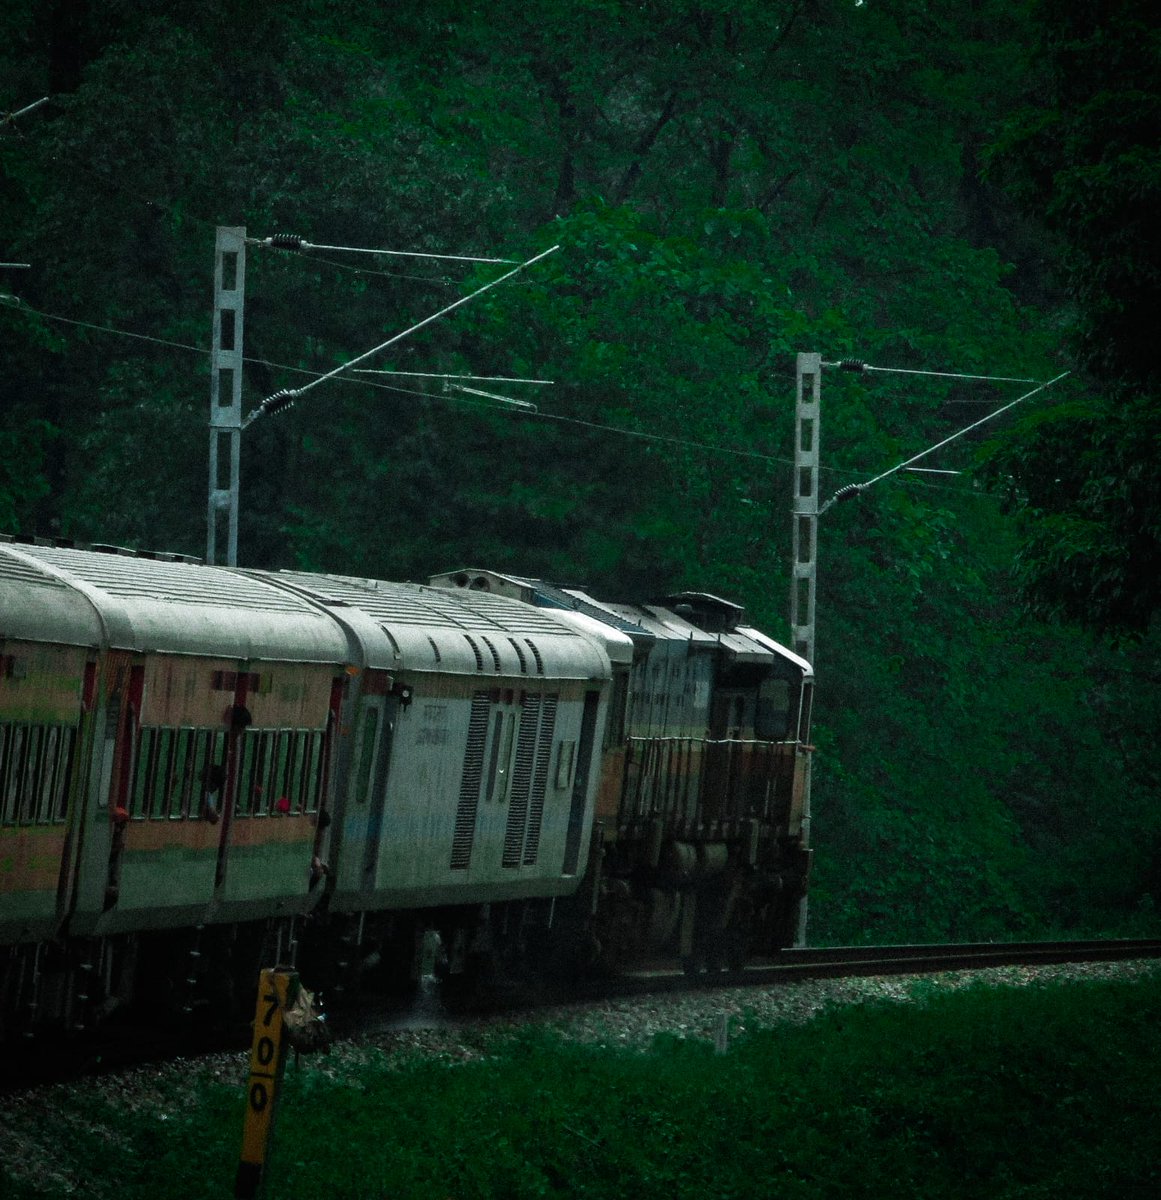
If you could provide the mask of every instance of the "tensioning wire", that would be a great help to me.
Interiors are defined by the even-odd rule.
[[[1025,383],[1039,383],[1043,381],[1034,378],[1012,377],[940,371],[873,366],[861,360],[855,359],[845,359],[836,361],[821,361],[821,367],[834,368],[854,373],[873,373],[894,374],[975,381]]]
[[[408,257],[457,262],[515,265],[521,260],[502,258],[443,254],[428,252],[391,250],[319,244],[315,244],[296,235],[279,234],[264,238],[250,237],[245,239],[248,244],[290,250],[300,252],[315,250],[394,257]]]

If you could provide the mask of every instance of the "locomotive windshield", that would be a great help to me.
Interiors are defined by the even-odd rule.
[[[755,719],[755,733],[760,739],[776,741],[791,739],[796,733],[800,689],[798,680],[774,677],[766,679],[760,684]]]

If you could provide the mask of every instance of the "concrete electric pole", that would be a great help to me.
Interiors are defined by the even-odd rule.
[[[245,227],[217,227],[215,247],[213,328],[212,333],[208,504],[206,562],[212,565],[217,561],[219,535],[225,535],[225,565],[237,566],[242,376],[246,246]]]
[[[799,353],[797,357],[796,396],[794,501],[792,511],[792,573],[790,603],[790,622],[794,651],[813,665],[814,659],[818,501],[819,435],[821,356],[817,353]]]

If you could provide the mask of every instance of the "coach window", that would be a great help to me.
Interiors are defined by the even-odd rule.
[[[265,799],[266,812],[282,813],[288,810],[280,806],[284,798],[289,806],[288,790],[286,780],[286,760],[293,735],[287,731],[274,731],[269,734],[269,784]]]
[[[97,798],[98,807],[107,808],[112,798],[112,782],[116,761],[117,737],[120,721],[120,692],[115,691],[110,695],[106,709],[104,729],[100,744],[100,780]]]
[[[294,735],[294,740],[289,765],[288,795],[294,808],[298,811],[305,809],[309,790],[309,783],[307,772],[311,734],[307,732],[299,732]]]
[[[563,790],[569,788],[571,782],[576,752],[576,743],[573,739],[559,743],[558,748],[557,767],[555,785],[558,790]]]
[[[32,726],[27,729],[26,736],[25,765],[21,794],[20,809],[18,818],[23,823],[33,823],[37,817],[36,807],[43,749],[44,730],[40,727]]]
[[[14,819],[14,805],[15,789],[10,786],[11,775],[15,763],[17,726],[0,725],[0,821],[7,823]]]
[[[151,790],[149,800],[150,816],[154,818],[164,818],[167,814],[166,807],[169,796],[173,746],[175,730],[164,728],[157,731],[154,748],[154,763],[152,771]]]
[[[188,810],[192,762],[190,752],[194,731],[188,728],[174,730],[170,778],[164,801],[164,814],[171,819],[179,819],[185,816]]]
[[[206,730],[191,730],[189,757],[189,779],[182,800],[182,807],[181,811],[183,816],[198,815],[203,802],[204,788],[204,780],[208,778],[209,756],[208,749],[210,732]]]
[[[499,801],[505,799],[508,776],[512,753],[516,720],[514,713],[496,712],[494,721],[492,749],[487,784],[484,794],[486,800]]]
[[[69,798],[68,791],[68,784],[72,774],[77,734],[75,729],[67,727],[61,731],[62,745],[55,787],[53,810],[53,820],[62,821],[66,818]]]
[[[9,824],[55,823],[65,819],[68,799],[67,784],[72,767],[75,729],[70,726],[54,724],[39,726],[16,724],[0,725],[0,821]]]
[[[27,729],[20,725],[12,725],[6,731],[6,742],[0,745],[3,753],[0,757],[0,787],[2,791],[4,823],[14,823],[18,818],[18,808],[21,789],[21,781],[24,771],[26,740]]]
[[[240,816],[262,814],[265,810],[265,795],[268,784],[269,767],[267,742],[264,733],[250,729],[242,737],[240,743],[240,761],[235,806],[235,813]]]
[[[305,769],[303,810],[308,813],[317,811],[320,804],[325,763],[324,750],[324,733],[312,731],[309,735],[305,761]]]
[[[279,736],[277,759],[277,783],[274,796],[275,804],[285,798],[287,806],[281,812],[300,812],[304,811],[308,790],[305,770],[311,733],[301,730],[284,730]]]
[[[812,716],[813,683],[804,682],[802,689],[802,699],[798,735],[799,740],[804,741],[809,740]]]
[[[26,729],[23,781],[21,788],[22,804],[17,819],[27,822],[33,821],[36,815],[34,809],[37,793],[38,776],[41,764],[43,730],[39,727],[33,726]]]
[[[251,810],[253,763],[256,752],[256,743],[257,735],[251,732],[245,732],[239,739],[237,753],[237,775],[236,796],[234,804],[234,812],[236,816],[248,815]]]
[[[61,730],[59,726],[49,726],[45,731],[39,782],[36,818],[39,823],[47,823],[53,819],[55,808],[54,799],[57,777],[60,766]]]
[[[252,791],[250,796],[251,812],[255,815],[268,815],[272,808],[273,800],[271,794],[273,783],[277,734],[270,731],[264,731],[257,735],[256,745],[253,750],[255,763],[252,781]]]
[[[53,726],[48,730],[41,787],[40,820],[45,823],[62,822],[67,815],[68,799],[67,785],[71,774],[76,730],[69,726]]]
[[[139,733],[137,741],[137,751],[133,769],[130,815],[134,818],[145,818],[147,806],[150,752],[152,748],[154,730],[150,728],[142,728]]]
[[[199,730],[196,735],[194,753],[194,768],[200,789],[199,804],[205,807],[208,816],[220,809],[222,802],[222,791],[226,777],[225,762],[226,734],[218,730]]]

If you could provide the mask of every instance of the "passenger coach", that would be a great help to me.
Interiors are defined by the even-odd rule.
[[[308,913],[305,968],[329,983],[357,982],[373,959],[405,978],[414,972],[416,935],[438,925],[460,969],[515,925],[549,921],[554,899],[575,890],[586,867],[610,672],[606,641],[513,601],[379,581],[213,568],[180,559],[9,542],[0,544],[0,941],[5,956],[0,1008],[9,1027],[61,1022],[77,1027],[147,993],[181,1009],[223,1003],[252,983],[257,963],[292,959]]]

